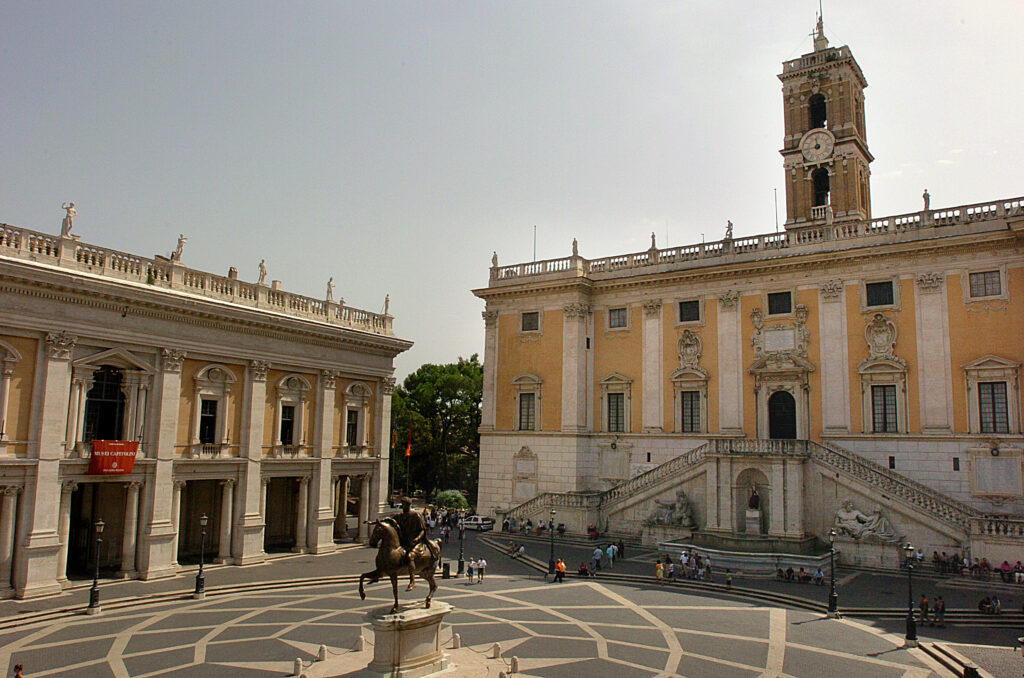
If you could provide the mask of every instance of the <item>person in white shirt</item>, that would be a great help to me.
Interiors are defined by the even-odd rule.
[[[484,577],[485,571],[487,564],[486,560],[484,558],[480,558],[477,562],[477,582],[482,584]]]

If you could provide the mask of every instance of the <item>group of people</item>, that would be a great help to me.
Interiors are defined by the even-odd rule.
[[[794,583],[809,583],[813,582],[816,585],[823,585],[824,581],[824,572],[819,566],[813,574],[807,571],[802,567],[795,571],[791,565],[785,571],[780,568],[777,568],[776,575],[776,580]]]
[[[474,558],[470,558],[466,568],[467,584],[482,583],[483,581],[487,566],[487,561],[483,558],[478,559]]]
[[[987,596],[981,599],[978,604],[978,609],[981,613],[996,615],[1002,612],[1001,602],[997,595],[990,596]]]
[[[935,571],[940,574],[960,575],[965,577],[969,576],[976,579],[988,580],[995,572],[1004,583],[1024,583],[1024,565],[1019,559],[1013,566],[1005,559],[1001,565],[994,567],[985,557],[972,559],[967,556],[949,555],[944,552],[933,551],[932,560]]]
[[[508,547],[507,553],[509,557],[514,559],[523,557],[525,554],[525,545],[521,544],[517,544],[514,542],[509,542]]]
[[[591,559],[591,568],[594,574],[602,569],[613,569],[615,560],[625,556],[625,544],[621,539],[618,543],[612,542],[608,543],[606,547],[595,546]]]
[[[694,551],[683,550],[679,557],[679,572],[675,572],[675,567],[668,555],[664,556],[663,575],[672,580],[677,575],[682,578],[696,580],[713,581],[713,569],[710,555],[702,555]],[[668,566],[667,570],[664,565]]]
[[[919,606],[919,623],[943,627],[945,626],[945,615],[946,609],[945,602],[941,595],[937,595],[933,603],[930,603],[926,595],[923,592],[920,597]]]
[[[556,527],[553,521],[548,522],[541,518],[535,526],[532,520],[528,518],[525,522],[519,522],[514,518],[505,517],[502,522],[501,531],[508,533],[516,533],[517,531],[522,534],[530,534],[534,533],[539,536],[543,534],[546,530],[554,529],[560,537],[566,533],[566,527],[564,523],[558,523]]]

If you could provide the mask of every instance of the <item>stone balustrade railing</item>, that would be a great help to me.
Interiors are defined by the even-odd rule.
[[[505,513],[505,517],[518,520],[522,518],[545,513],[551,508],[580,509],[595,509],[599,506],[600,493],[590,494],[544,492],[529,500],[512,508]]]
[[[793,227],[782,233],[772,233],[664,249],[652,249],[642,252],[590,260],[576,256],[503,266],[493,266],[490,270],[491,284],[501,284],[521,279],[551,275],[579,277],[608,274],[663,264],[681,264],[689,262],[711,260],[730,255],[764,252],[773,253],[783,249],[797,253],[803,248],[811,248],[825,242],[850,241],[890,233],[907,233],[920,232],[921,237],[931,237],[937,228],[1024,215],[1024,197],[891,216],[865,221],[843,221],[831,224],[817,223]]]
[[[1024,517],[1008,515],[984,515],[971,518],[971,535],[980,535],[984,537],[992,537],[1010,539],[1024,539]]]
[[[910,504],[951,525],[966,532],[970,529],[971,520],[981,515],[977,509],[956,500],[849,451],[830,444],[820,445],[811,441],[792,441],[806,444],[811,457],[820,462],[877,488],[879,492]]]
[[[599,495],[601,506],[609,505],[620,499],[629,497],[685,470],[700,463],[705,457],[710,446],[706,442],[705,444],[685,452],[654,468],[633,477],[608,489]]]
[[[0,255],[41,262],[62,268],[123,280],[147,284],[158,288],[173,289],[215,300],[280,313],[285,315],[389,336],[393,335],[392,316],[353,308],[327,300],[308,297],[272,288],[266,285],[251,283],[188,268],[177,262],[159,258],[150,259],[106,248],[84,244],[75,239],[57,237],[0,223]]]

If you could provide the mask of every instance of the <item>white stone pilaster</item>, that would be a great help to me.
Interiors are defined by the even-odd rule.
[[[951,395],[952,389],[948,337],[948,323],[944,277],[941,272],[918,275],[916,282],[915,312],[917,329],[917,356],[922,432],[951,433],[952,411]]]
[[[734,528],[735,502],[735,492],[733,486],[733,475],[731,457],[720,457],[718,461],[718,483],[721,508],[719,515],[719,529],[730,533]]]
[[[15,535],[15,525],[17,513],[18,495],[22,489],[13,485],[2,488],[2,506],[0,506],[0,590],[6,590],[12,587],[12,568],[15,545],[14,541]]]
[[[122,577],[133,578],[136,574],[136,557],[138,529],[138,514],[140,490],[142,483],[137,481],[127,483],[127,491],[122,541],[121,566],[120,570]]]
[[[328,553],[334,551],[333,531],[334,515],[331,468],[332,464],[332,433],[334,420],[336,379],[332,372],[324,371],[320,377],[316,410],[314,418],[314,452],[317,462],[314,467],[311,488],[312,493],[311,504],[315,509],[308,534],[308,548],[311,553]],[[380,442],[379,436],[375,441]]]
[[[562,392],[561,413],[561,430],[567,432],[585,432],[586,427],[587,353],[586,349],[587,319],[591,312],[589,305],[578,303],[570,303],[563,310]],[[542,427],[542,422],[537,421],[538,430]]]
[[[370,479],[368,475],[361,476],[359,519],[358,532],[357,540],[361,543],[366,543],[369,537],[367,528],[367,524],[369,519],[369,503],[368,499],[370,484]]]
[[[705,529],[709,531],[714,531],[719,529],[719,516],[720,512],[719,497],[719,475],[718,471],[719,461],[719,457],[708,457],[705,462],[706,474],[706,499],[705,503],[707,512],[705,519]]]
[[[222,490],[221,512],[220,516],[218,554],[214,561],[216,563],[232,563],[233,508],[234,504],[234,493],[235,479],[227,479],[220,482]]]
[[[296,543],[293,551],[301,553],[306,551],[308,526],[309,477],[303,477],[299,479],[299,489],[296,510],[297,514],[296,523]]]
[[[642,424],[644,432],[660,432],[664,430],[663,417],[664,408],[663,393],[664,372],[663,367],[663,331],[662,324],[663,316],[661,300],[649,300],[643,304],[643,317],[642,340],[643,349],[642,384]]]
[[[185,481],[179,480],[174,480],[172,487],[172,505],[170,518],[172,522],[174,530],[174,535],[171,549],[173,556],[173,562],[177,565],[177,558],[180,533],[181,493],[185,486]]]
[[[79,485],[74,481],[66,481],[62,486],[61,497],[59,509],[59,533],[61,544],[58,561],[57,572],[57,577],[62,587],[67,585],[66,575],[70,528],[70,515],[72,495]]]
[[[347,474],[339,477],[338,498],[338,508],[336,514],[334,535],[337,537],[347,538],[347,508],[350,478]]]
[[[850,432],[849,364],[844,283],[840,280],[829,280],[820,287],[819,319],[820,355],[819,368],[821,372],[822,406],[822,424],[824,433]]]
[[[771,486],[771,497],[769,509],[770,515],[770,528],[768,532],[769,536],[782,536],[786,534],[786,514],[785,510],[786,504],[786,494],[785,463],[783,459],[775,459],[772,461],[770,482]]]
[[[239,437],[240,455],[248,461],[240,479],[242,496],[241,537],[239,547],[236,551],[236,563],[243,565],[263,562],[266,557],[264,547],[266,490],[269,479],[261,477],[263,435],[264,431],[264,412],[266,397],[266,378],[269,365],[266,361],[253,360],[248,364],[242,401],[242,426]]]
[[[740,300],[739,294],[733,291],[729,291],[720,296],[717,312],[718,335],[717,360],[719,403],[718,412],[719,432],[723,434],[743,436],[743,378]]]
[[[498,354],[497,346],[498,338],[498,311],[486,310],[482,313],[485,324],[485,337],[483,370],[481,426],[481,431],[493,431],[495,426],[496,408],[496,381]]]
[[[378,386],[376,393],[377,397],[375,411],[374,436],[374,445],[377,451],[378,462],[377,471],[375,478],[373,510],[372,518],[376,518],[387,510],[387,499],[389,490],[391,426],[392,396],[395,383],[394,378],[385,378]]]
[[[802,459],[785,459],[786,491],[786,536],[799,538],[804,536],[803,506],[804,502],[804,481],[803,477],[804,463]]]

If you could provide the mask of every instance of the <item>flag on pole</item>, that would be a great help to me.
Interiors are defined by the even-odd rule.
[[[404,456],[409,458],[411,455],[411,423],[409,426],[407,445]]]

